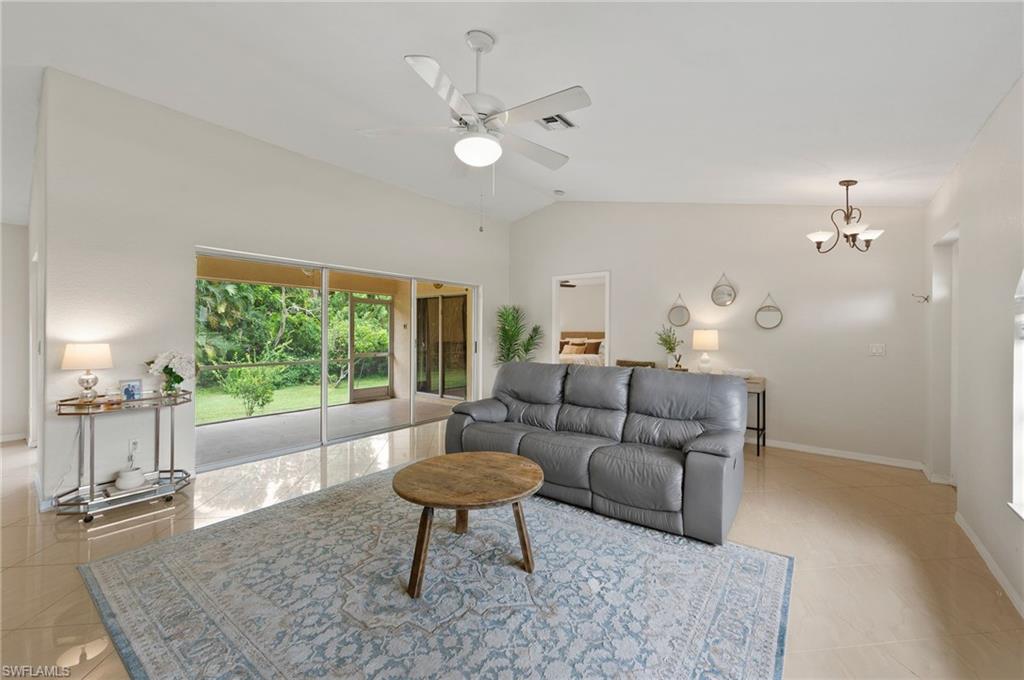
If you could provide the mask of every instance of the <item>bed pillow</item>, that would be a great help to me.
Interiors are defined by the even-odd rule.
[[[604,343],[599,340],[594,341],[588,341],[585,346],[584,354],[599,354],[600,346]]]
[[[565,347],[563,353],[566,354],[585,354],[586,345],[580,345],[571,343]]]
[[[565,347],[569,344],[568,340],[563,339],[559,341],[559,352],[560,354],[564,352]]]

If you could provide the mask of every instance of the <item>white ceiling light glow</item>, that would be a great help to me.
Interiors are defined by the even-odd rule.
[[[467,165],[474,167],[486,167],[495,163],[502,156],[502,147],[499,141],[493,136],[483,133],[470,133],[459,139],[454,146],[454,152],[458,159]]]

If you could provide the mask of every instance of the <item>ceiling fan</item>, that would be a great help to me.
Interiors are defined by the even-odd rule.
[[[455,133],[459,135],[453,149],[458,159],[467,165],[475,167],[486,167],[495,163],[505,150],[517,153],[552,170],[562,167],[570,158],[566,155],[508,132],[506,127],[536,120],[550,129],[551,124],[566,128],[571,125],[563,114],[589,106],[591,101],[585,90],[577,85],[508,109],[498,98],[480,91],[480,65],[482,55],[491,52],[495,43],[494,35],[477,29],[466,32],[466,42],[476,55],[475,91],[464,96],[434,58],[424,55],[406,55],[405,61],[449,107],[451,118],[450,126],[397,129],[360,130],[362,134],[371,136],[412,133]]]

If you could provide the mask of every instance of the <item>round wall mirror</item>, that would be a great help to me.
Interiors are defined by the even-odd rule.
[[[711,295],[712,302],[716,305],[722,307],[731,305],[735,300],[737,296],[735,289],[730,283],[718,283],[713,289]]]
[[[781,309],[774,305],[762,305],[755,313],[755,322],[760,328],[769,330],[774,329],[780,326],[783,320],[783,314]]]
[[[690,313],[687,307],[681,304],[676,304],[669,309],[667,317],[670,324],[676,327],[682,327],[689,323],[690,319]]]

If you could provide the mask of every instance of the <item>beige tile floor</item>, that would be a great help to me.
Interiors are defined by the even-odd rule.
[[[796,556],[786,660],[786,678],[1024,678],[1024,623],[954,520],[955,492],[951,487],[931,484],[918,472],[769,448],[762,459],[747,453],[746,491],[730,540]],[[123,509],[85,525],[72,518],[38,513],[32,482],[35,453],[19,444],[2,447],[0,495],[0,658],[4,664],[68,665],[74,678],[120,678],[127,677],[74,566],[411,460],[441,453],[444,423],[433,424],[203,474],[172,503]]]

